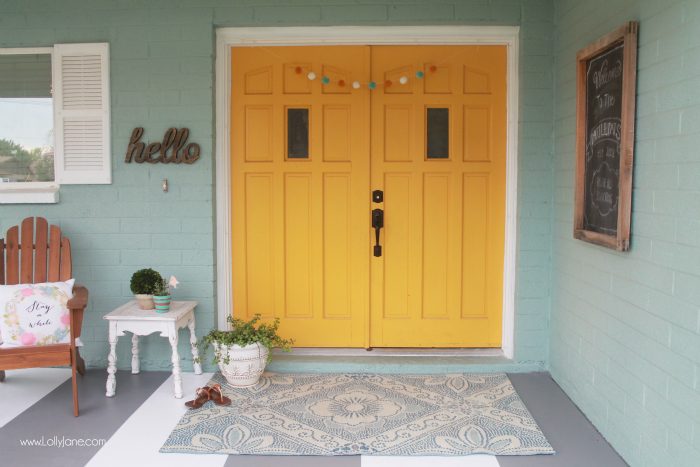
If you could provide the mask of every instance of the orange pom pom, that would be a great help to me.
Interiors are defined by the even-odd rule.
[[[295,69],[295,73],[297,74],[301,74],[302,72],[302,68],[299,66],[298,65]]]
[[[431,65],[430,67],[430,71],[432,72],[436,72],[437,68],[435,65]]]
[[[392,83],[393,84],[391,80],[386,80],[385,83],[385,87],[391,87]]]
[[[345,81],[341,79],[341,80],[338,81],[338,86],[340,87],[344,87],[345,85]]]

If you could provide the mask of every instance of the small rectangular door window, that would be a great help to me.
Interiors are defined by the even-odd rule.
[[[288,108],[286,117],[287,121],[287,159],[309,159],[309,108]]]
[[[449,108],[428,108],[426,116],[426,142],[426,154],[428,159],[445,159],[449,158]]]

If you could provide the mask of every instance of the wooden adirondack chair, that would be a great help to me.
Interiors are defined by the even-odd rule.
[[[45,218],[30,218],[23,219],[20,232],[17,225],[9,228],[5,239],[0,239],[0,284],[12,285],[19,284],[64,281],[72,278],[72,267],[70,241],[66,237],[62,237],[60,227],[53,225],[49,227]],[[80,337],[84,310],[87,304],[88,292],[86,288],[76,284],[73,297],[68,303],[70,314],[70,343],[27,347],[0,347],[0,383],[5,380],[5,370],[66,365],[70,365],[72,369],[72,384],[74,415],[78,416],[79,410],[76,372],[84,376],[85,364],[75,344],[76,338]]]

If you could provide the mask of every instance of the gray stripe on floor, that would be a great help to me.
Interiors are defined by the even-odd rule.
[[[89,370],[84,377],[78,377],[79,385],[80,417],[74,417],[72,411],[72,391],[70,379],[62,384],[42,399],[0,429],[0,451],[3,465],[11,466],[38,465],[45,467],[83,466],[100,448],[99,446],[81,447],[22,447],[19,440],[41,440],[42,436],[47,443],[54,439],[109,439],[132,413],[157,389],[171,373],[165,372],[145,372],[135,376],[125,371],[117,372],[117,395],[113,398],[105,398],[105,386],[107,374],[105,370]],[[12,385],[12,380],[8,378],[2,385]]]
[[[7,378],[11,383],[0,383],[0,428],[25,411],[71,377],[71,368],[30,368],[32,369],[12,370],[7,370]]]
[[[508,374],[512,384],[556,452],[554,456],[497,456],[501,467],[587,467],[596,466],[615,467],[628,466],[624,461],[549,375],[549,373]]]

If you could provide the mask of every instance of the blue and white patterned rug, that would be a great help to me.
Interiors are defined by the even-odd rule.
[[[251,388],[238,389],[227,385],[222,375],[218,372],[208,384],[219,383],[233,404],[221,408],[208,401],[201,409],[187,411],[159,452],[270,455],[374,455],[397,456],[417,455],[458,456],[473,454],[518,455],[553,454],[553,449],[522,402],[505,374],[394,375],[336,374],[265,374],[257,385]]]

